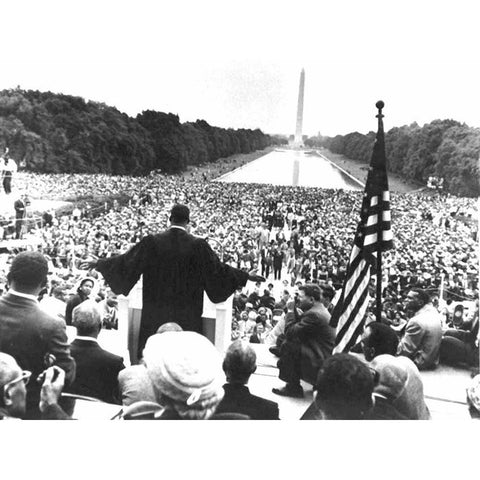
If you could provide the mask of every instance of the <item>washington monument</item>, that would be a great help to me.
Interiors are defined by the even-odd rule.
[[[304,95],[305,73],[304,69],[302,69],[300,77],[299,89],[297,111],[297,118],[295,135],[294,140],[294,146],[298,147],[303,146],[302,130],[303,120],[303,113]]]

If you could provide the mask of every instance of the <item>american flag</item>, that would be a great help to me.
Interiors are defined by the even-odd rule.
[[[390,201],[386,163],[382,108],[384,104],[380,101],[376,105],[379,110],[378,117],[378,128],[365,188],[360,215],[360,221],[357,228],[347,270],[345,281],[340,295],[332,313],[330,323],[336,330],[336,339],[334,353],[348,352],[362,332],[364,324],[366,311],[370,300],[369,288],[371,273],[377,273],[378,263],[378,255],[394,246],[391,227]],[[377,303],[382,300],[377,297]]]

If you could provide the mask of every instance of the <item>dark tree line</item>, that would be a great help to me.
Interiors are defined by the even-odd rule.
[[[386,133],[385,138],[388,171],[400,174],[404,178],[426,184],[430,176],[444,178],[444,189],[450,193],[462,196],[480,196],[480,173],[479,169],[480,155],[480,129],[470,127],[453,120],[435,120],[421,127],[415,123],[411,125],[393,128]],[[349,158],[368,164],[370,160],[376,133],[370,132],[366,135],[355,132],[344,136],[338,135],[334,137],[311,137],[306,142],[307,146],[328,148],[333,153],[342,154]]]
[[[0,148],[9,147],[12,158],[29,171],[59,173],[97,173],[143,175],[155,170],[173,173],[183,170],[186,166],[209,162],[238,153],[247,153],[287,141],[263,133],[258,129],[227,129],[210,126],[204,119],[191,123],[180,123],[178,115],[147,110],[133,118],[105,104],[87,101],[80,97],[36,91],[14,89],[0,91]]]

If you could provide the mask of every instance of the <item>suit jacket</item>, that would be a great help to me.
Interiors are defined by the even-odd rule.
[[[434,369],[438,365],[441,340],[443,335],[440,315],[432,304],[427,304],[416,313],[407,323],[405,333],[398,347],[398,354],[409,357],[415,363],[419,370]]]
[[[298,321],[293,320],[286,323],[285,330],[286,342],[298,343],[300,347],[302,379],[312,384],[315,384],[317,375],[325,359],[331,355],[334,346],[335,338],[335,330],[329,325],[330,315],[326,309],[314,306],[314,307],[303,313]]]
[[[38,408],[40,385],[35,381],[37,377],[46,367],[44,361],[46,354],[53,354],[56,359],[55,364],[63,369],[66,374],[66,385],[70,384],[75,376],[75,363],[70,354],[66,331],[66,327],[64,322],[51,316],[43,311],[35,300],[22,297],[7,292],[0,300],[0,351],[9,354],[14,357],[21,368],[32,372],[32,379],[27,386],[27,418],[40,418],[40,413]]]
[[[224,397],[217,408],[214,414],[229,413],[237,413],[246,415],[253,420],[279,420],[279,411],[278,404],[274,402],[251,394],[247,386],[227,383],[223,386],[225,393]]]
[[[101,348],[96,341],[86,340],[76,338],[71,345],[71,352],[76,362],[77,370],[75,381],[66,391],[77,394],[96,398],[108,403],[120,403],[117,378],[120,371],[125,368],[122,357],[113,354]]]
[[[365,415],[364,420],[410,420],[403,413],[399,412],[397,408],[388,400],[380,396],[374,396],[374,404],[372,409]]]
[[[99,260],[96,268],[102,275],[115,293],[127,295],[143,273],[143,304],[139,337],[138,353],[142,351],[147,338],[154,333],[164,323],[175,321],[185,330],[202,333],[203,294],[205,290],[211,301],[217,303],[225,300],[239,287],[245,285],[248,279],[248,273],[222,263],[205,240],[194,236],[179,228],[171,228],[164,232],[156,235],[148,235],[123,255]]]

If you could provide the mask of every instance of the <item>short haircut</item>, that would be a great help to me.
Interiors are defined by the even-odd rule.
[[[413,288],[408,290],[417,294],[420,301],[425,305],[429,303],[430,301],[430,296],[427,291],[420,289],[416,288]]]
[[[374,377],[368,366],[360,360],[352,355],[346,354],[335,354],[327,359],[318,375],[315,387],[317,392],[316,401],[318,408],[330,419],[340,419],[351,420],[362,419],[364,415],[372,406],[372,396],[374,385]]]
[[[370,329],[370,333],[368,337],[368,343],[367,347],[375,349],[375,356],[383,354],[389,354],[395,357],[399,341],[398,337],[395,331],[389,326],[377,321],[373,321],[364,328]]]
[[[311,283],[307,283],[307,284],[299,286],[298,289],[300,291],[304,291],[304,294],[309,297],[313,297],[315,301],[319,301],[321,297],[321,291],[319,286],[315,284]]]
[[[91,300],[88,300],[81,303],[73,309],[72,316],[72,325],[77,328],[77,334],[81,336],[91,336],[98,333],[100,331],[102,324],[102,318],[98,307],[95,301]]]
[[[321,283],[323,284],[320,284],[321,291],[324,298],[330,301],[332,301],[335,295],[335,289],[330,285],[325,283]]]
[[[33,288],[42,286],[46,284],[48,271],[48,264],[44,255],[39,252],[21,252],[13,259],[10,270],[8,274],[9,283],[14,282],[17,287]]]
[[[236,382],[244,384],[247,383],[250,376],[256,369],[256,354],[253,348],[248,344],[239,340],[232,343],[227,349],[223,363],[223,369],[227,377],[230,382]]]
[[[170,216],[170,221],[173,223],[188,223],[190,219],[190,215],[189,208],[185,205],[179,204],[175,204],[172,208]]]

